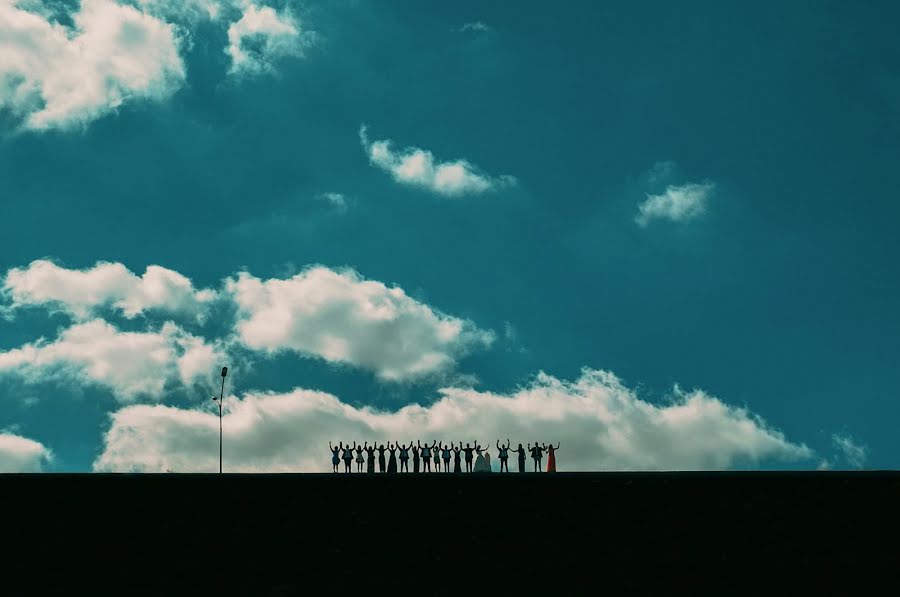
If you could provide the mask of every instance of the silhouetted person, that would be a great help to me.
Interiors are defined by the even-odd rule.
[[[469,443],[466,443],[466,447],[461,449],[465,455],[466,472],[472,472],[472,463],[474,447],[471,447]]]
[[[331,452],[333,456],[332,455],[333,472],[337,473],[340,460],[340,456],[339,455],[340,451],[340,447],[333,447],[331,442],[329,442],[329,447]]]
[[[433,460],[436,472],[441,472],[440,463],[440,452],[439,443],[435,441],[435,445],[433,447]]]
[[[397,473],[397,460],[396,456],[397,446],[395,445],[392,446],[390,442],[388,444],[388,450],[390,454],[388,464],[387,473]]]
[[[461,451],[461,447],[454,447],[452,441],[450,444],[451,449],[454,453],[454,468],[453,473],[461,473],[461,457],[460,453]]]
[[[503,472],[505,466],[507,473],[508,471],[508,455],[510,444],[509,438],[505,447],[504,447],[499,444],[499,440],[496,441],[498,452],[498,456],[500,463],[500,472]]]
[[[342,458],[345,464],[345,473],[348,473],[352,472],[353,449],[356,447],[356,443],[354,440],[354,445],[351,449],[349,442],[346,447],[342,447],[343,453]]]
[[[423,470],[423,472],[431,472],[431,463],[432,451],[435,447],[437,442],[433,442],[432,446],[428,447],[427,442],[424,447],[417,441],[419,448],[421,451]]]
[[[441,454],[444,465],[444,472],[451,472],[450,464],[451,456],[451,450],[449,446],[445,446],[442,442],[440,445],[441,450]]]
[[[519,443],[518,448],[513,452],[516,452],[518,456],[518,473],[525,473],[526,451],[523,447],[521,443]]]
[[[356,455],[357,471],[361,473],[362,471],[364,460],[363,455],[362,457],[363,447],[361,446],[355,448]]]
[[[486,451],[482,452],[483,448],[476,441],[476,448],[475,448],[477,456],[474,463],[473,472],[491,472],[490,470],[489,457]]]
[[[409,449],[413,446],[411,444],[403,446],[398,443],[398,445],[400,452],[399,456],[400,460],[400,472],[408,472]]]
[[[414,468],[414,473],[420,473],[420,454],[418,449],[414,448],[412,449]]]
[[[536,443],[532,449],[529,443],[529,449],[531,450],[531,454],[534,461],[534,472],[541,472],[541,463],[544,449],[541,445]]]
[[[551,444],[544,447],[548,452],[548,459],[547,472],[556,472],[556,466],[555,451],[559,449],[559,441],[558,444],[555,448]]]
[[[378,462],[379,468],[379,472],[382,473],[386,472],[385,455],[386,448],[382,443],[378,448],[379,455]]]
[[[368,447],[366,441],[365,446],[365,450],[367,454],[367,473],[375,473],[375,455],[376,447],[373,445],[372,447]]]

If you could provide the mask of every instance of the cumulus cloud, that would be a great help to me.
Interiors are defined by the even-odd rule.
[[[515,184],[515,178],[507,175],[493,177],[480,172],[475,166],[463,159],[438,163],[430,151],[413,147],[395,151],[390,140],[380,140],[370,141],[365,124],[360,129],[360,140],[372,164],[390,173],[396,182],[426,189],[448,197],[455,197],[470,194],[476,194]]]
[[[442,388],[440,398],[430,406],[410,405],[392,413],[352,406],[327,393],[298,389],[286,394],[254,393],[226,399],[224,463],[226,470],[237,472],[331,471],[328,442],[434,440],[491,443],[509,437],[515,443],[560,441],[559,470],[718,470],[757,464],[767,459],[792,461],[813,456],[805,445],[794,444],[747,410],[733,407],[703,392],[677,392],[671,404],[655,405],[641,400],[611,373],[585,369],[579,379],[569,383],[541,373],[531,384],[508,395],[457,388]],[[104,439],[104,448],[93,467],[99,471],[152,471],[207,472],[217,470],[218,418],[212,411],[186,410],[156,404],[124,407],[111,415],[111,425]],[[496,449],[491,450],[496,471]]]
[[[491,345],[493,333],[478,329],[474,324],[439,312],[411,298],[399,287],[389,288],[380,282],[365,280],[352,270],[336,271],[320,266],[307,269],[289,279],[259,279],[245,272],[226,281],[226,288],[237,304],[239,312],[237,330],[240,340],[251,349],[271,352],[290,350],[319,357],[334,363],[344,363],[371,370],[384,380],[403,380],[446,370],[454,364],[455,359],[475,347]]]
[[[246,6],[240,19],[230,25],[227,32],[229,44],[225,51],[230,56],[232,63],[230,69],[231,74],[255,74],[274,71],[274,62],[281,58],[292,56],[302,56],[304,50],[312,41],[311,32],[302,31],[299,23],[290,13],[280,13],[269,7],[259,7],[251,4]]]
[[[30,383],[49,381],[96,384],[109,388],[119,401],[130,402],[144,396],[154,399],[161,398],[165,390],[174,383],[187,384],[206,381],[223,359],[218,348],[186,332],[171,322],[166,322],[158,332],[124,332],[100,319],[75,325],[62,331],[57,339],[51,342],[41,339],[18,348],[0,353],[0,375],[16,375]]]
[[[670,184],[663,193],[656,195],[650,195],[638,206],[639,212],[635,219],[638,225],[645,227],[652,219],[666,219],[674,221],[683,221],[696,218],[702,215],[705,211],[708,199],[715,187],[710,181],[698,184],[692,183],[678,186]]]
[[[137,276],[120,263],[101,262],[88,269],[67,269],[47,260],[36,260],[24,268],[11,268],[4,278],[0,290],[11,302],[12,308],[33,305],[45,305],[66,311],[80,319],[88,318],[100,307],[113,307],[130,319],[149,310],[156,310],[202,317],[205,307],[217,296],[213,290],[196,290],[189,279],[175,271],[154,265],[148,266],[142,276]]]
[[[53,460],[52,451],[39,442],[5,431],[0,431],[0,473],[11,473],[40,472],[46,464]]]
[[[0,0],[0,109],[6,109],[22,120],[25,127],[37,130],[54,128],[65,129],[84,125],[114,110],[125,103],[139,99],[160,100],[168,97],[181,86],[185,76],[185,69],[178,52],[179,43],[171,25],[130,6],[107,0],[82,0],[79,10],[73,14],[74,27],[70,29],[51,20],[40,11],[28,12],[14,0]]]

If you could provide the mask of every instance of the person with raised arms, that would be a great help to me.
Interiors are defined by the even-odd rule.
[[[334,447],[330,441],[329,444],[329,448],[332,453],[332,458],[333,472],[337,474],[340,460],[340,456],[339,455],[340,451],[340,447]]]
[[[442,458],[444,465],[444,472],[448,473],[451,472],[450,464],[451,456],[451,446],[447,446],[442,443],[440,445]]]
[[[426,442],[425,446],[422,446],[420,442],[416,441],[421,451],[422,462],[423,468],[423,472],[431,472],[431,458],[432,450],[436,447],[437,441],[433,442],[432,446],[429,447]]]
[[[517,449],[513,451],[516,452],[518,456],[518,473],[525,473],[526,455],[526,450],[520,442]]]
[[[379,471],[381,473],[385,473],[386,471],[385,451],[386,451],[385,445],[382,443],[378,448],[379,455],[378,459]]]
[[[366,464],[367,466],[366,473],[375,473],[375,454],[376,448],[374,444],[369,448],[366,441],[364,448],[367,454],[367,460]]]
[[[500,472],[503,472],[504,468],[509,472],[508,467],[508,462],[510,442],[508,438],[506,446],[501,446],[498,439],[496,443],[498,451],[498,456],[500,463]]]
[[[398,441],[397,445],[400,451],[399,457],[400,461],[400,472],[409,472],[408,470],[409,450],[412,446],[412,444],[406,445],[400,445]]]
[[[461,448],[461,443],[459,447],[454,447],[452,441],[450,444],[451,449],[454,453],[454,466],[453,473],[461,473],[461,454],[460,456]]]
[[[544,447],[548,452],[548,459],[547,472],[556,472],[556,462],[555,453],[559,448],[559,441],[555,449],[551,444]]]
[[[354,441],[352,449],[348,441],[348,443],[346,447],[341,446],[343,451],[342,459],[344,460],[345,466],[345,473],[351,473],[352,471],[353,450],[354,450],[356,446],[356,442]]]
[[[388,464],[387,473],[397,473],[397,460],[396,456],[397,446],[396,444],[392,446],[391,442],[387,442],[388,450],[390,454]]]
[[[461,450],[465,453],[465,458],[466,472],[472,472],[472,465],[473,453],[475,449],[474,447],[471,447],[469,443],[466,443],[466,447]]]

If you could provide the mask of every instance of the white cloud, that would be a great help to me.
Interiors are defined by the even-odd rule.
[[[713,190],[715,185],[709,182],[699,184],[691,183],[679,186],[669,185],[663,193],[658,195],[647,195],[646,200],[639,205],[639,213],[635,220],[642,227],[647,226],[651,219],[668,219],[674,221],[682,221],[699,217],[705,212],[707,201]]]
[[[45,464],[53,460],[52,452],[41,443],[6,431],[0,431],[0,473],[40,472]]]
[[[250,393],[242,399],[227,397],[224,421],[224,463],[227,471],[285,471],[330,472],[328,442],[438,440],[459,442],[492,442],[509,437],[515,443],[559,441],[558,470],[717,470],[756,464],[767,459],[794,461],[813,457],[808,447],[791,443],[749,411],[727,405],[703,392],[677,393],[673,404],[659,406],[643,402],[611,373],[587,370],[572,384],[541,374],[532,384],[509,395],[480,392],[471,389],[447,388],[440,390],[442,397],[430,407],[411,405],[394,412],[380,412],[369,407],[355,408],[328,394],[300,389],[287,394]],[[113,414],[103,451],[94,466],[97,471],[152,471],[207,472],[217,470],[218,418],[211,408],[205,411],[143,405],[126,407]],[[491,451],[496,470],[496,449]]]
[[[92,268],[81,270],[63,268],[47,260],[36,260],[24,268],[11,268],[3,280],[0,290],[12,303],[13,308],[30,305],[47,305],[67,311],[77,318],[86,319],[99,308],[110,306],[121,311],[128,319],[150,310],[156,310],[202,317],[207,304],[217,296],[213,290],[196,290],[189,279],[177,272],[155,265],[148,266],[140,278],[120,263],[98,263]]]
[[[840,456],[854,468],[860,469],[865,467],[868,455],[868,451],[867,447],[854,441],[854,439],[845,434],[832,434],[832,441]]]
[[[454,364],[456,358],[474,347],[489,345],[493,339],[492,333],[478,329],[472,323],[439,312],[411,298],[399,287],[389,288],[380,282],[365,280],[352,270],[338,272],[320,266],[307,269],[289,279],[261,280],[244,272],[226,282],[226,286],[239,308],[238,336],[250,348],[269,352],[292,350],[320,357],[331,362],[348,364],[372,370],[384,380],[402,380],[446,370]]]
[[[250,4],[245,7],[241,18],[230,25],[227,32],[229,44],[225,51],[231,57],[232,63],[230,69],[231,74],[255,74],[274,71],[274,62],[281,58],[292,56],[302,56],[304,48],[312,42],[312,32],[302,31],[297,20],[290,13],[279,13],[270,7],[260,7]]]
[[[66,129],[86,124],[114,110],[123,104],[141,98],[155,100],[165,99],[181,86],[186,70],[178,53],[178,43],[172,26],[131,6],[119,4],[110,0],[82,0],[80,10],[73,15],[74,29],[68,29],[37,12],[26,12],[13,0],[0,0],[0,109],[6,108],[23,120],[25,127],[38,130],[54,128]]]
[[[395,181],[404,184],[425,188],[448,197],[482,193],[494,189],[515,184],[516,180],[511,176],[492,177],[479,172],[477,168],[464,159],[438,163],[430,151],[413,147],[397,151],[392,149],[390,140],[369,141],[366,127],[362,126],[359,133],[361,142],[367,153],[371,163],[391,174]]]
[[[167,387],[174,383],[189,384],[206,381],[223,361],[219,349],[186,332],[169,321],[157,332],[123,332],[101,319],[75,325],[62,331],[57,339],[51,342],[41,339],[18,348],[0,353],[0,374],[17,375],[31,383],[47,381],[86,383],[98,384],[109,388],[120,402],[131,402],[143,396],[160,399]]]

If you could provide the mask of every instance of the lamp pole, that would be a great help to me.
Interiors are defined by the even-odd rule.
[[[223,367],[221,371],[222,383],[219,397],[212,396],[212,399],[218,402],[219,410],[220,427],[219,456],[219,473],[222,474],[222,440],[223,436],[222,427],[223,402],[224,396],[224,388],[225,378],[227,374],[227,367]]]

